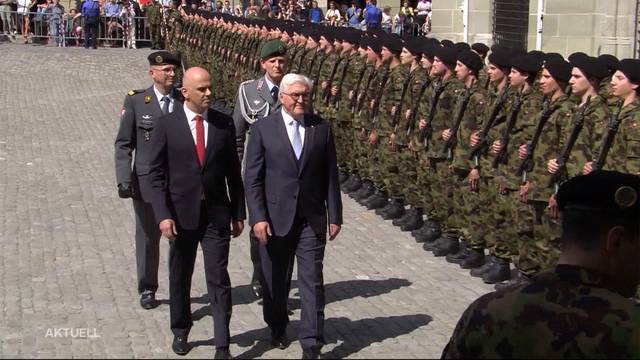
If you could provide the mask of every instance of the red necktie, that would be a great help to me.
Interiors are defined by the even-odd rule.
[[[197,114],[194,119],[196,123],[196,151],[198,158],[200,166],[203,166],[204,162],[205,152],[205,139],[203,119],[201,115]]]

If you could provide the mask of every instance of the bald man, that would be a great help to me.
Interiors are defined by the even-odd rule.
[[[147,192],[162,235],[169,239],[170,245],[169,263],[170,311],[171,329],[174,335],[172,349],[176,354],[185,355],[189,350],[187,339],[192,323],[190,304],[190,288],[198,244],[203,248],[206,281],[214,320],[215,358],[229,358],[229,323],[232,311],[231,286],[227,269],[230,237],[238,237],[243,230],[245,215],[244,192],[235,144],[235,131],[232,118],[222,113],[209,108],[211,93],[210,76],[206,70],[196,67],[186,70],[183,79],[182,94],[185,100],[184,105],[176,108],[172,113],[160,118],[152,139],[149,169],[137,169],[146,176],[142,192]]]

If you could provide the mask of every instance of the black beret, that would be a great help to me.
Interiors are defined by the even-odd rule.
[[[544,59],[543,59],[545,63],[552,60],[560,60],[564,61],[565,60],[563,56],[561,54],[553,52],[549,53],[547,53],[544,55]]]
[[[517,57],[512,61],[511,66],[521,72],[524,72],[535,75],[541,68],[542,62],[533,56],[531,55],[526,55]]]
[[[177,66],[180,66],[181,62],[179,57],[174,55],[167,51],[161,50],[163,51],[159,51],[153,52],[147,56],[150,65],[164,65],[169,64]]]
[[[605,64],[610,74],[612,74],[617,70],[619,61],[618,58],[612,55],[608,54],[603,54],[598,57],[598,61],[599,60]]]
[[[424,43],[421,50],[422,50],[422,54],[426,57],[432,62],[436,53],[437,49],[439,49],[441,45],[436,45],[435,43],[431,42],[428,42]]]
[[[482,69],[483,65],[482,61],[479,55],[471,50],[461,51],[463,52],[458,53],[457,60],[462,63],[470,69],[477,72]]]
[[[382,40],[382,46],[386,47],[388,50],[394,53],[399,54],[402,50],[403,45],[401,39],[395,36],[385,36]]]
[[[573,177],[561,186],[557,195],[558,206],[561,211],[580,211],[599,212],[637,222],[640,217],[640,202],[638,196],[640,189],[640,176],[612,171],[599,170],[589,174]]]
[[[464,42],[459,42],[454,44],[453,48],[458,52],[466,51],[471,50],[471,49],[470,45]]]
[[[442,40],[440,42],[443,47],[447,47],[448,48],[454,47],[454,45],[455,45],[453,41],[446,39]]]
[[[545,53],[541,51],[537,50],[531,50],[526,54],[534,57],[542,63],[545,59]]]
[[[486,44],[482,43],[475,43],[471,45],[471,48],[478,53],[484,56],[486,56],[490,49],[489,48]]]
[[[422,53],[423,45],[420,39],[419,39],[412,37],[405,40],[403,46],[405,48],[414,55],[421,55]]]
[[[640,84],[640,60],[636,59],[624,59],[619,62],[617,69],[618,70],[625,74],[629,81],[635,84]]]
[[[320,31],[320,36],[325,38],[328,42],[333,42],[335,38],[335,35],[328,29],[321,32]]]
[[[278,40],[271,40],[263,45],[260,52],[260,59],[263,60],[273,57],[278,56],[282,56],[286,55],[287,51],[286,45],[282,41]]]
[[[366,46],[371,48],[374,52],[379,53],[380,53],[382,49],[382,45],[379,39],[371,36],[370,36],[366,38]]]
[[[572,63],[578,59],[581,58],[589,57],[586,53],[582,52],[576,52],[571,54],[570,54],[567,59]]]
[[[572,65],[563,59],[552,59],[545,62],[544,66],[549,72],[552,77],[557,81],[568,83],[571,77]]]
[[[586,56],[587,57],[580,56],[576,58],[574,56],[574,61],[571,61],[571,64],[575,67],[579,68],[588,78],[594,78],[599,81],[608,75],[608,71],[605,64],[594,57]]]
[[[454,66],[456,65],[457,57],[457,53],[455,49],[454,48],[440,47],[436,50],[435,54],[445,65],[450,66]]]
[[[509,51],[503,50],[497,50],[492,52],[489,56],[489,63],[490,63],[501,68],[509,68],[511,65],[511,55]]]

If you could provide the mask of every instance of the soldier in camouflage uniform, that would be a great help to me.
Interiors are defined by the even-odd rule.
[[[145,15],[146,20],[146,24],[149,26],[149,30],[151,39],[151,50],[161,49],[160,38],[160,26],[162,19],[162,6],[155,0],[144,5],[142,9]]]
[[[324,55],[318,67],[317,74],[317,78],[313,79],[317,85],[314,86],[315,92],[312,97],[314,102],[313,105],[316,113],[326,119],[327,119],[326,114],[328,110],[326,107],[326,101],[330,93],[332,84],[330,84],[338,68],[340,57],[339,50],[334,47],[335,36],[331,32],[325,33],[320,38],[320,48],[324,51]]]
[[[640,281],[640,263],[636,260],[640,254],[640,228],[637,220],[640,216],[638,193],[640,189],[640,177],[633,175],[599,170],[589,175],[576,177],[563,184],[558,193],[558,204],[562,215],[562,254],[555,267],[536,276],[532,282],[482,296],[466,309],[442,354],[442,359],[484,358],[640,358],[640,304],[628,298],[634,294]]]
[[[621,61],[616,72],[612,78],[611,84],[612,94],[622,100],[622,107],[618,117],[620,129],[616,140],[624,144],[625,151],[620,154],[611,154],[611,156],[620,156],[625,158],[625,167],[624,171],[631,174],[640,175],[640,99],[638,95],[640,91],[640,60],[626,59]]]
[[[425,173],[428,185],[423,191],[431,191],[429,199],[432,203],[428,218],[432,221],[435,227],[439,224],[442,234],[438,241],[438,247],[447,247],[451,253],[457,251],[458,239],[461,235],[460,228],[454,217],[454,189],[449,183],[455,181],[457,175],[450,166],[451,162],[444,150],[446,142],[442,139],[442,131],[452,128],[452,123],[455,113],[457,99],[464,91],[464,85],[455,77],[455,67],[457,63],[457,52],[452,48],[439,47],[436,51],[431,71],[432,75],[436,77],[429,92],[429,103],[423,102],[420,107],[418,115],[420,119],[419,128],[412,140],[411,147],[419,150],[421,165],[417,171]],[[425,250],[433,250],[434,242],[425,242],[424,246]],[[428,206],[425,201],[424,208]]]

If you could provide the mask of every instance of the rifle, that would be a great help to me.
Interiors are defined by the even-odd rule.
[[[325,105],[329,107],[331,93],[331,89],[333,81],[333,78],[340,62],[339,59],[334,63],[329,80],[326,87],[324,88],[321,99],[325,101]]]
[[[534,153],[547,120],[550,119],[549,118],[557,108],[557,106],[550,107],[551,101],[550,99],[543,104],[543,109],[539,116],[535,131],[533,137],[526,145],[527,150],[527,154],[525,158],[521,161],[516,172],[516,176],[521,176],[527,171],[531,171],[534,165],[533,159]]]
[[[437,105],[440,96],[447,85],[443,85],[442,81],[437,81],[434,85],[434,95],[431,102],[429,114],[426,122],[426,126],[419,132],[418,137],[418,142],[424,142],[425,149],[428,145],[428,138],[430,138],[433,130],[432,127],[432,122],[434,118]]]
[[[409,137],[411,133],[411,132],[415,126],[415,124],[417,117],[417,112],[419,105],[419,101],[429,85],[431,84],[429,81],[425,80],[420,89],[411,110],[411,116],[408,122],[407,121],[406,131],[407,137]]]
[[[335,108],[339,108],[338,104],[340,100],[341,96],[341,92],[344,82],[345,76],[346,78],[346,73],[349,67],[349,64],[351,60],[351,56],[349,54],[346,59],[346,63],[343,68],[342,71],[339,83],[338,88],[337,94],[333,97],[333,104]],[[327,100],[327,105],[331,102],[329,98]]]
[[[510,136],[516,121],[520,108],[522,101],[522,95],[518,94],[515,100],[512,104],[510,116],[502,136],[500,140],[501,144],[501,149],[493,160],[492,166],[495,170],[501,164],[506,164],[507,160],[507,150]]]
[[[569,159],[571,151],[577,140],[578,136],[581,131],[584,124],[584,120],[585,112],[591,101],[591,96],[589,96],[586,102],[580,110],[576,113],[572,119],[572,126],[570,135],[557,157],[558,167],[558,171],[551,175],[546,186],[550,187],[559,182],[561,178],[566,172],[566,164]]]
[[[451,130],[451,137],[447,141],[445,145],[445,154],[446,152],[449,159],[451,156],[451,151],[453,147],[456,142],[456,135],[461,125],[462,120],[471,96],[473,94],[470,87],[465,90],[464,96],[461,101],[460,106],[456,115],[455,121]]]
[[[485,123],[480,133],[480,140],[477,145],[471,148],[470,153],[469,160],[473,159],[481,153],[486,148],[488,139],[488,133],[500,112],[503,106],[507,96],[508,88],[505,88],[500,94],[495,104],[489,117]]]
[[[350,99],[349,106],[348,106],[351,110],[353,112],[356,110],[358,94],[360,86],[366,72],[366,64],[364,65],[362,69],[358,78],[357,84],[356,85],[353,89],[354,92],[352,98]]]
[[[397,105],[395,113],[393,114],[392,127],[394,128],[394,132],[395,132],[395,128],[398,124],[400,119],[402,106],[402,102],[406,94],[407,89],[409,84],[412,80],[413,79],[409,76],[408,75],[403,84],[400,100]]]
[[[619,118],[624,104],[623,100],[619,100],[618,106],[618,110],[615,114],[611,114],[608,125],[607,132],[605,135],[597,160],[592,165],[594,171],[602,169],[604,165],[609,151],[613,143],[616,134],[619,128],[621,122]]]
[[[364,94],[359,101],[356,102],[356,110],[360,111],[362,108],[365,96],[367,95],[365,94]],[[374,69],[369,75],[367,79],[367,86],[370,86],[370,84],[374,77],[377,71],[376,70],[378,69]]]
[[[380,101],[382,97],[384,90],[384,88],[389,77],[391,70],[387,70],[384,74],[383,77],[382,82],[381,82],[379,91],[374,100],[374,105],[372,109],[371,116],[372,121],[376,121],[380,106]]]

